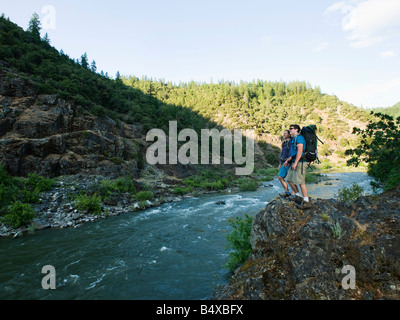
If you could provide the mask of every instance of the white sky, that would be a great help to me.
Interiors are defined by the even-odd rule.
[[[6,1],[0,0],[0,11],[25,30],[34,11],[40,15],[43,29],[42,34],[48,32],[52,45],[72,57],[77,59],[86,51],[90,61],[95,60],[99,71],[108,72],[112,77],[119,70],[122,75],[146,76],[176,83],[183,81],[216,82],[220,80],[249,81],[256,79],[271,81],[305,81],[314,86],[320,86],[322,92],[337,95],[340,99],[361,107],[385,107],[393,105],[400,101],[400,0],[346,0],[342,1],[322,0],[284,0],[280,1],[260,0],[208,0],[196,1],[186,0],[110,1],[106,3],[97,1],[23,0]]]

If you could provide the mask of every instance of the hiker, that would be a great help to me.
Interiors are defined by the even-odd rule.
[[[306,209],[311,207],[309,200],[307,187],[305,181],[306,172],[307,168],[307,161],[303,157],[304,152],[306,148],[306,142],[304,138],[300,133],[300,127],[297,125],[291,125],[289,129],[292,137],[291,144],[290,153],[290,157],[285,161],[284,166],[292,165],[290,169],[287,176],[287,180],[293,191],[293,194],[288,198],[294,201],[298,204],[297,207],[301,209]],[[297,185],[300,185],[300,187],[303,197],[300,194]]]
[[[282,151],[280,157],[280,164],[278,168],[279,172],[278,174],[278,178],[283,187],[285,191],[285,193],[280,195],[283,197],[290,196],[291,194],[289,191],[287,182],[285,180],[286,176],[287,176],[290,165],[286,166],[284,164],[286,160],[290,157],[290,149],[291,137],[290,132],[289,130],[285,130],[283,134]]]

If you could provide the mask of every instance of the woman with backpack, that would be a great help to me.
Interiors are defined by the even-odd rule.
[[[291,194],[288,189],[288,185],[285,179],[288,173],[290,166],[284,166],[285,162],[290,156],[291,137],[290,132],[289,130],[285,130],[283,134],[282,151],[280,157],[280,164],[278,168],[279,169],[278,178],[282,185],[285,191],[286,192],[280,196],[285,197],[292,195]]]

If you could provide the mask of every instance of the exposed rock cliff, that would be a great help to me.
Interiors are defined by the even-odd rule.
[[[362,197],[351,205],[331,199],[325,200],[319,199],[312,201],[313,208],[304,211],[297,209],[293,202],[276,197],[254,219],[251,236],[252,252],[245,264],[236,270],[229,284],[216,289],[215,299],[362,299],[400,299],[400,186],[398,189],[378,196]],[[355,267],[355,289],[343,289],[341,280],[349,274],[340,272],[346,264]],[[337,222],[340,226],[340,232],[331,230]]]
[[[11,76],[6,71],[0,70],[0,162],[4,164],[12,175],[25,175],[33,171],[48,176],[54,176],[74,174],[81,172],[97,174],[98,173],[114,176],[126,174],[137,176],[138,168],[138,156],[140,147],[141,127],[125,124],[119,126],[111,119],[107,117],[102,119],[87,113],[79,106],[70,103],[54,95],[35,95],[34,85],[28,81],[15,74]]]

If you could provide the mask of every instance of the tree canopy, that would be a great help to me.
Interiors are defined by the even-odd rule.
[[[362,138],[359,146],[353,149],[346,150],[346,154],[353,156],[348,162],[349,165],[358,166],[362,160],[368,164],[368,173],[376,179],[378,183],[374,186],[388,190],[396,186],[400,183],[400,116],[395,120],[390,116],[381,113],[377,113],[378,121],[371,121],[365,130],[354,128],[353,132]]]

